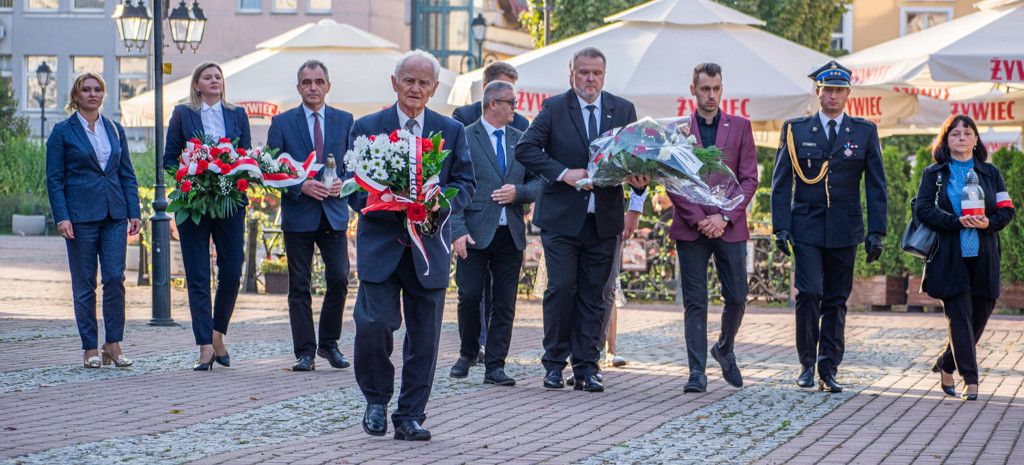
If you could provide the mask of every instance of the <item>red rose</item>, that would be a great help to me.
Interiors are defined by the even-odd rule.
[[[398,130],[396,129],[390,134],[389,139],[392,143],[399,141],[400,139],[398,135]]]
[[[246,191],[248,187],[248,183],[247,180],[243,179],[239,179],[237,182],[237,190],[242,191]]]
[[[369,135],[371,136],[368,136],[369,141],[373,142],[374,141],[376,136],[372,135]]]
[[[192,186],[192,185],[190,181],[183,181],[185,182],[181,183],[180,189],[183,193],[187,193],[191,190]]]
[[[176,181],[180,183],[184,177],[187,173],[186,169],[182,168],[183,169],[180,169],[176,172],[175,177]]]
[[[425,220],[427,216],[427,212],[425,206],[421,204],[417,203],[412,203],[407,207],[406,212],[407,216],[409,220],[415,223],[419,223]]]
[[[231,140],[225,137],[226,138],[222,138],[217,142],[222,143],[231,143]]]
[[[646,148],[642,145],[638,145],[634,151],[634,155],[638,155],[645,154],[646,152]]]
[[[432,142],[428,139],[424,138],[420,140],[422,141],[421,145],[423,153],[431,152],[434,148]]]

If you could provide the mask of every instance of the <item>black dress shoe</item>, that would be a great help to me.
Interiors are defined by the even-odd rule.
[[[584,377],[574,384],[574,390],[581,390],[587,392],[603,392],[604,388],[601,382],[597,378],[597,374]]]
[[[486,372],[483,383],[488,384],[492,384],[502,386],[514,386],[516,383],[515,379],[508,377],[502,368],[497,368]]]
[[[570,375],[566,380],[566,385],[570,386],[574,386],[575,382],[575,378],[574,375]],[[598,382],[602,382],[603,384],[603,373],[599,371],[595,376]]]
[[[734,353],[722,354],[717,343],[712,346],[710,351],[712,356],[721,366],[723,373],[723,379],[732,386],[738,388],[743,386],[742,376],[736,363]]]
[[[819,390],[823,392],[838,393],[843,392],[843,387],[836,382],[835,377],[831,375],[827,375],[819,379],[818,386]]]
[[[222,356],[219,356],[215,354],[214,359],[215,362],[225,367],[229,367],[230,365],[230,357],[228,353],[224,353],[226,354]]]
[[[554,389],[559,389],[564,388],[565,384],[563,381],[562,375],[560,370],[550,369],[552,370],[547,370],[543,383],[543,388]]]
[[[450,377],[455,378],[465,378],[468,376],[469,368],[476,364],[476,358],[460,357],[453,366],[450,371]]]
[[[344,356],[336,346],[331,348],[318,348],[317,355],[328,360],[329,363],[332,367],[340,369],[349,367],[351,364]]]
[[[421,427],[417,421],[413,420],[402,420],[395,423],[395,433],[394,438],[398,440],[418,441],[426,441],[431,439],[431,435],[429,431]]]
[[[978,397],[978,393],[968,394],[967,391],[967,385],[965,385],[964,389],[961,394],[960,396],[962,400],[967,401],[976,401]]]
[[[372,436],[382,436],[386,433],[387,427],[386,406],[381,404],[368,404],[364,416],[362,423],[363,428],[366,433]]]
[[[292,371],[297,372],[306,372],[315,370],[315,361],[313,356],[305,355],[299,357],[296,362],[292,367]]]
[[[707,380],[705,374],[700,372],[691,372],[688,381],[684,387],[684,392],[691,393],[700,393],[706,391]]]
[[[813,366],[803,367],[803,368],[797,380],[797,385],[802,388],[808,388],[814,386],[814,371],[815,371]]]

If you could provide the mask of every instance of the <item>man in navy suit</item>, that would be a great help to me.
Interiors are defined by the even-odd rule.
[[[267,147],[280,149],[302,161],[315,150],[318,162],[323,163],[328,155],[333,155],[336,161],[336,175],[339,180],[328,186],[321,182],[323,171],[314,179],[306,179],[301,185],[291,186],[282,196],[282,228],[288,262],[289,278],[288,305],[296,361],[292,371],[310,371],[315,369],[314,355],[320,355],[336,368],[346,368],[351,364],[338,349],[350,269],[347,238],[348,208],[346,201],[339,197],[345,170],[342,161],[347,150],[353,119],[352,114],[325,105],[325,98],[331,87],[328,71],[322,62],[310,59],[299,68],[297,87],[303,102],[300,106],[273,117],[269,131]],[[312,317],[310,284],[314,245],[318,247],[325,266],[326,293],[321,307],[318,345]]]
[[[534,224],[541,228],[549,281],[543,302],[545,355],[541,358],[546,370],[544,388],[564,388],[562,373],[571,354],[573,365],[574,389],[595,392],[603,391],[598,365],[606,305],[602,294],[612,270],[618,234],[631,234],[639,218],[639,212],[631,210],[625,221],[622,186],[606,187],[577,186],[577,181],[588,178],[589,143],[604,132],[636,121],[635,107],[631,102],[603,91],[606,61],[602,52],[592,46],[576,51],[570,63],[570,81],[573,87],[567,93],[546,98],[541,110],[516,147],[517,157],[524,166],[538,175],[547,183],[536,202]],[[642,194],[649,179],[634,176],[630,181],[635,195]]]
[[[436,210],[438,224],[445,224],[435,235],[422,235],[423,253],[410,246],[412,241],[406,228],[404,212],[376,211],[360,214],[357,229],[357,268],[360,281],[353,317],[356,325],[354,364],[356,380],[368,403],[363,420],[364,431],[373,436],[383,436],[387,429],[386,407],[394,393],[394,366],[390,360],[394,343],[394,333],[401,325],[404,317],[406,329],[403,351],[402,383],[396,410],[392,416],[396,439],[430,440],[430,432],[420,426],[426,417],[424,412],[434,377],[446,289],[449,283],[451,226],[445,223],[448,215],[462,211],[470,202],[475,192],[474,172],[463,125],[425,107],[437,88],[440,65],[433,56],[421,50],[406,52],[399,61],[392,77],[392,84],[398,98],[396,105],[356,120],[350,136],[350,144],[359,136],[388,134],[397,129],[404,129],[422,138],[440,132],[444,140],[443,148],[452,151],[444,161],[438,177],[441,189],[456,188],[459,192],[450,201],[450,209]],[[367,193],[355,194],[351,202],[358,212],[367,204]]]
[[[481,348],[477,362],[481,364],[484,360],[484,354],[482,350],[487,340],[487,328],[489,324],[489,316],[492,310],[491,305],[491,282],[492,278],[490,273],[486,273],[482,276],[484,292],[480,307],[480,326],[481,330],[478,336],[478,341]],[[518,71],[511,65],[502,61],[494,61],[484,69],[481,89],[486,89],[490,83],[498,81],[506,82],[514,86],[518,78]],[[453,119],[468,127],[482,119],[483,106],[482,101],[478,101],[455,109],[452,115]],[[507,125],[521,133],[526,131],[530,121],[518,113],[513,111],[512,115],[513,121]],[[462,335],[463,339],[470,335]]]

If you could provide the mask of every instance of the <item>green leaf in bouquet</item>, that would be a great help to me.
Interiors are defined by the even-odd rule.
[[[454,187],[449,187],[444,190],[442,194],[443,198],[448,199],[454,198],[458,193],[458,189]]]
[[[347,179],[342,185],[340,193],[340,197],[345,197],[351,194],[360,190],[361,186],[353,179]]]

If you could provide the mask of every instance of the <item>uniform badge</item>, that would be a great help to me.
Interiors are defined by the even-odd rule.
[[[843,151],[844,156],[848,158],[852,156],[853,154],[853,149],[855,149],[859,147],[849,142],[847,142],[844,148],[844,153]]]

